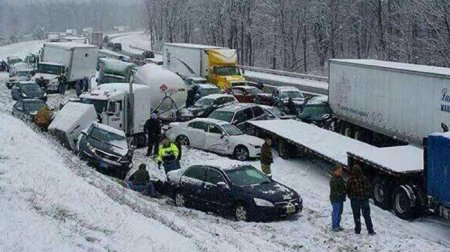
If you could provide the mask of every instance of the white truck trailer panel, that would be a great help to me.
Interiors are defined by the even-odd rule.
[[[53,62],[62,64],[68,68],[68,74],[67,79],[69,82],[95,75],[96,71],[96,67],[98,55],[98,47],[91,45],[66,42],[59,43],[44,43],[44,51],[42,61],[45,62]]]
[[[329,103],[333,111],[339,118],[383,134],[417,144],[421,144],[423,138],[434,132],[440,131],[441,122],[450,123],[450,68],[443,68],[382,61],[372,60],[330,60]]]
[[[164,52],[164,66],[171,71],[179,74],[186,77],[201,77],[206,78],[208,75],[208,60],[207,49],[219,49],[220,47],[211,46],[203,45],[189,44],[175,43],[166,43],[163,50]]]

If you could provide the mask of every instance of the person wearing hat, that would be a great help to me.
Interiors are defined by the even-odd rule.
[[[159,148],[157,160],[158,160],[158,164],[159,168],[162,164],[166,173],[166,174],[172,170],[176,170],[180,168],[178,160],[179,152],[178,148],[175,144],[170,142],[166,135],[165,137],[164,135],[161,142],[161,146]]]
[[[270,137],[266,137],[265,142],[262,146],[261,151],[261,155],[260,159],[261,163],[261,168],[262,170],[267,176],[271,177],[271,164],[273,163],[272,148],[272,141]]]
[[[342,174],[343,170],[341,165],[337,165],[334,170],[333,176],[330,181],[330,199],[332,206],[332,230],[336,232],[344,230],[340,226],[342,211],[343,213],[344,201],[346,200],[345,183],[343,177],[342,179]]]
[[[161,126],[160,122],[156,113],[152,113],[150,119],[147,120],[144,126],[144,130],[147,134],[147,146],[148,144],[147,156],[151,156],[153,151],[153,155],[156,155],[158,150],[159,140],[161,132]]]
[[[373,235],[376,234],[373,228],[373,225],[370,214],[370,208],[369,199],[371,195],[370,183],[368,179],[364,176],[362,172],[362,168],[357,164],[352,167],[350,176],[347,182],[346,187],[347,194],[350,199],[355,224],[355,228],[354,230],[356,234],[360,234],[361,230],[361,222],[360,217],[362,212],[369,235]]]
[[[153,184],[150,180],[150,177],[145,164],[140,164],[138,170],[130,176],[127,182],[127,185],[129,189],[140,192],[144,194],[148,194],[150,197],[154,197],[158,195]]]

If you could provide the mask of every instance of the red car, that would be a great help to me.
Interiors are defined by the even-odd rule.
[[[255,96],[256,96],[262,93],[258,88],[250,86],[236,86],[229,89],[225,93],[232,94],[239,102],[244,103],[254,103],[255,101]]]

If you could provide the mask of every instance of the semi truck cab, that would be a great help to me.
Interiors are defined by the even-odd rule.
[[[240,69],[237,65],[237,59],[236,50],[230,49],[221,49],[210,49],[207,51],[209,66],[209,74],[208,78],[212,83],[217,85],[222,90],[231,88],[231,87],[239,85],[246,85],[246,80],[242,74]]]
[[[40,62],[37,67],[37,72],[34,79],[39,80],[42,76],[47,85],[47,91],[52,92],[57,92],[58,90],[58,85],[59,83],[57,78],[66,71],[66,67],[63,65],[59,63],[53,62]]]

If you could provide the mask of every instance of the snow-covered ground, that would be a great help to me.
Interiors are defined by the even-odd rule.
[[[74,250],[159,251],[356,251],[450,251],[450,224],[433,218],[421,218],[412,222],[401,220],[391,213],[372,206],[372,214],[377,236],[369,236],[364,232],[360,235],[353,234],[353,223],[349,202],[346,202],[343,217],[344,232],[334,233],[330,230],[329,178],[326,172],[327,165],[313,160],[286,160],[276,157],[273,169],[274,178],[299,192],[304,199],[304,211],[295,218],[267,223],[243,223],[195,210],[175,207],[169,199],[151,199],[124,188],[116,180],[98,173],[63,148],[50,137],[34,130],[30,126],[9,115],[13,102],[10,98],[10,92],[4,84],[7,75],[0,72],[0,154],[0,251],[70,251]],[[231,162],[228,158],[197,150],[185,148],[183,152],[182,167],[213,161],[224,163]],[[145,149],[135,151],[134,167],[145,162],[153,178],[162,176],[154,161],[144,156]],[[26,54],[35,47],[23,44],[15,48],[0,48],[0,58],[13,54]],[[57,104],[63,99],[58,95],[49,95],[49,103]],[[258,162],[249,162],[258,167]],[[9,52],[6,56],[1,52]]]
[[[140,33],[135,33],[130,35],[118,36],[112,39],[113,42],[122,44],[122,50],[127,53],[132,54],[140,54],[144,51],[153,49],[152,48],[150,38],[151,37],[147,34],[142,32]]]

